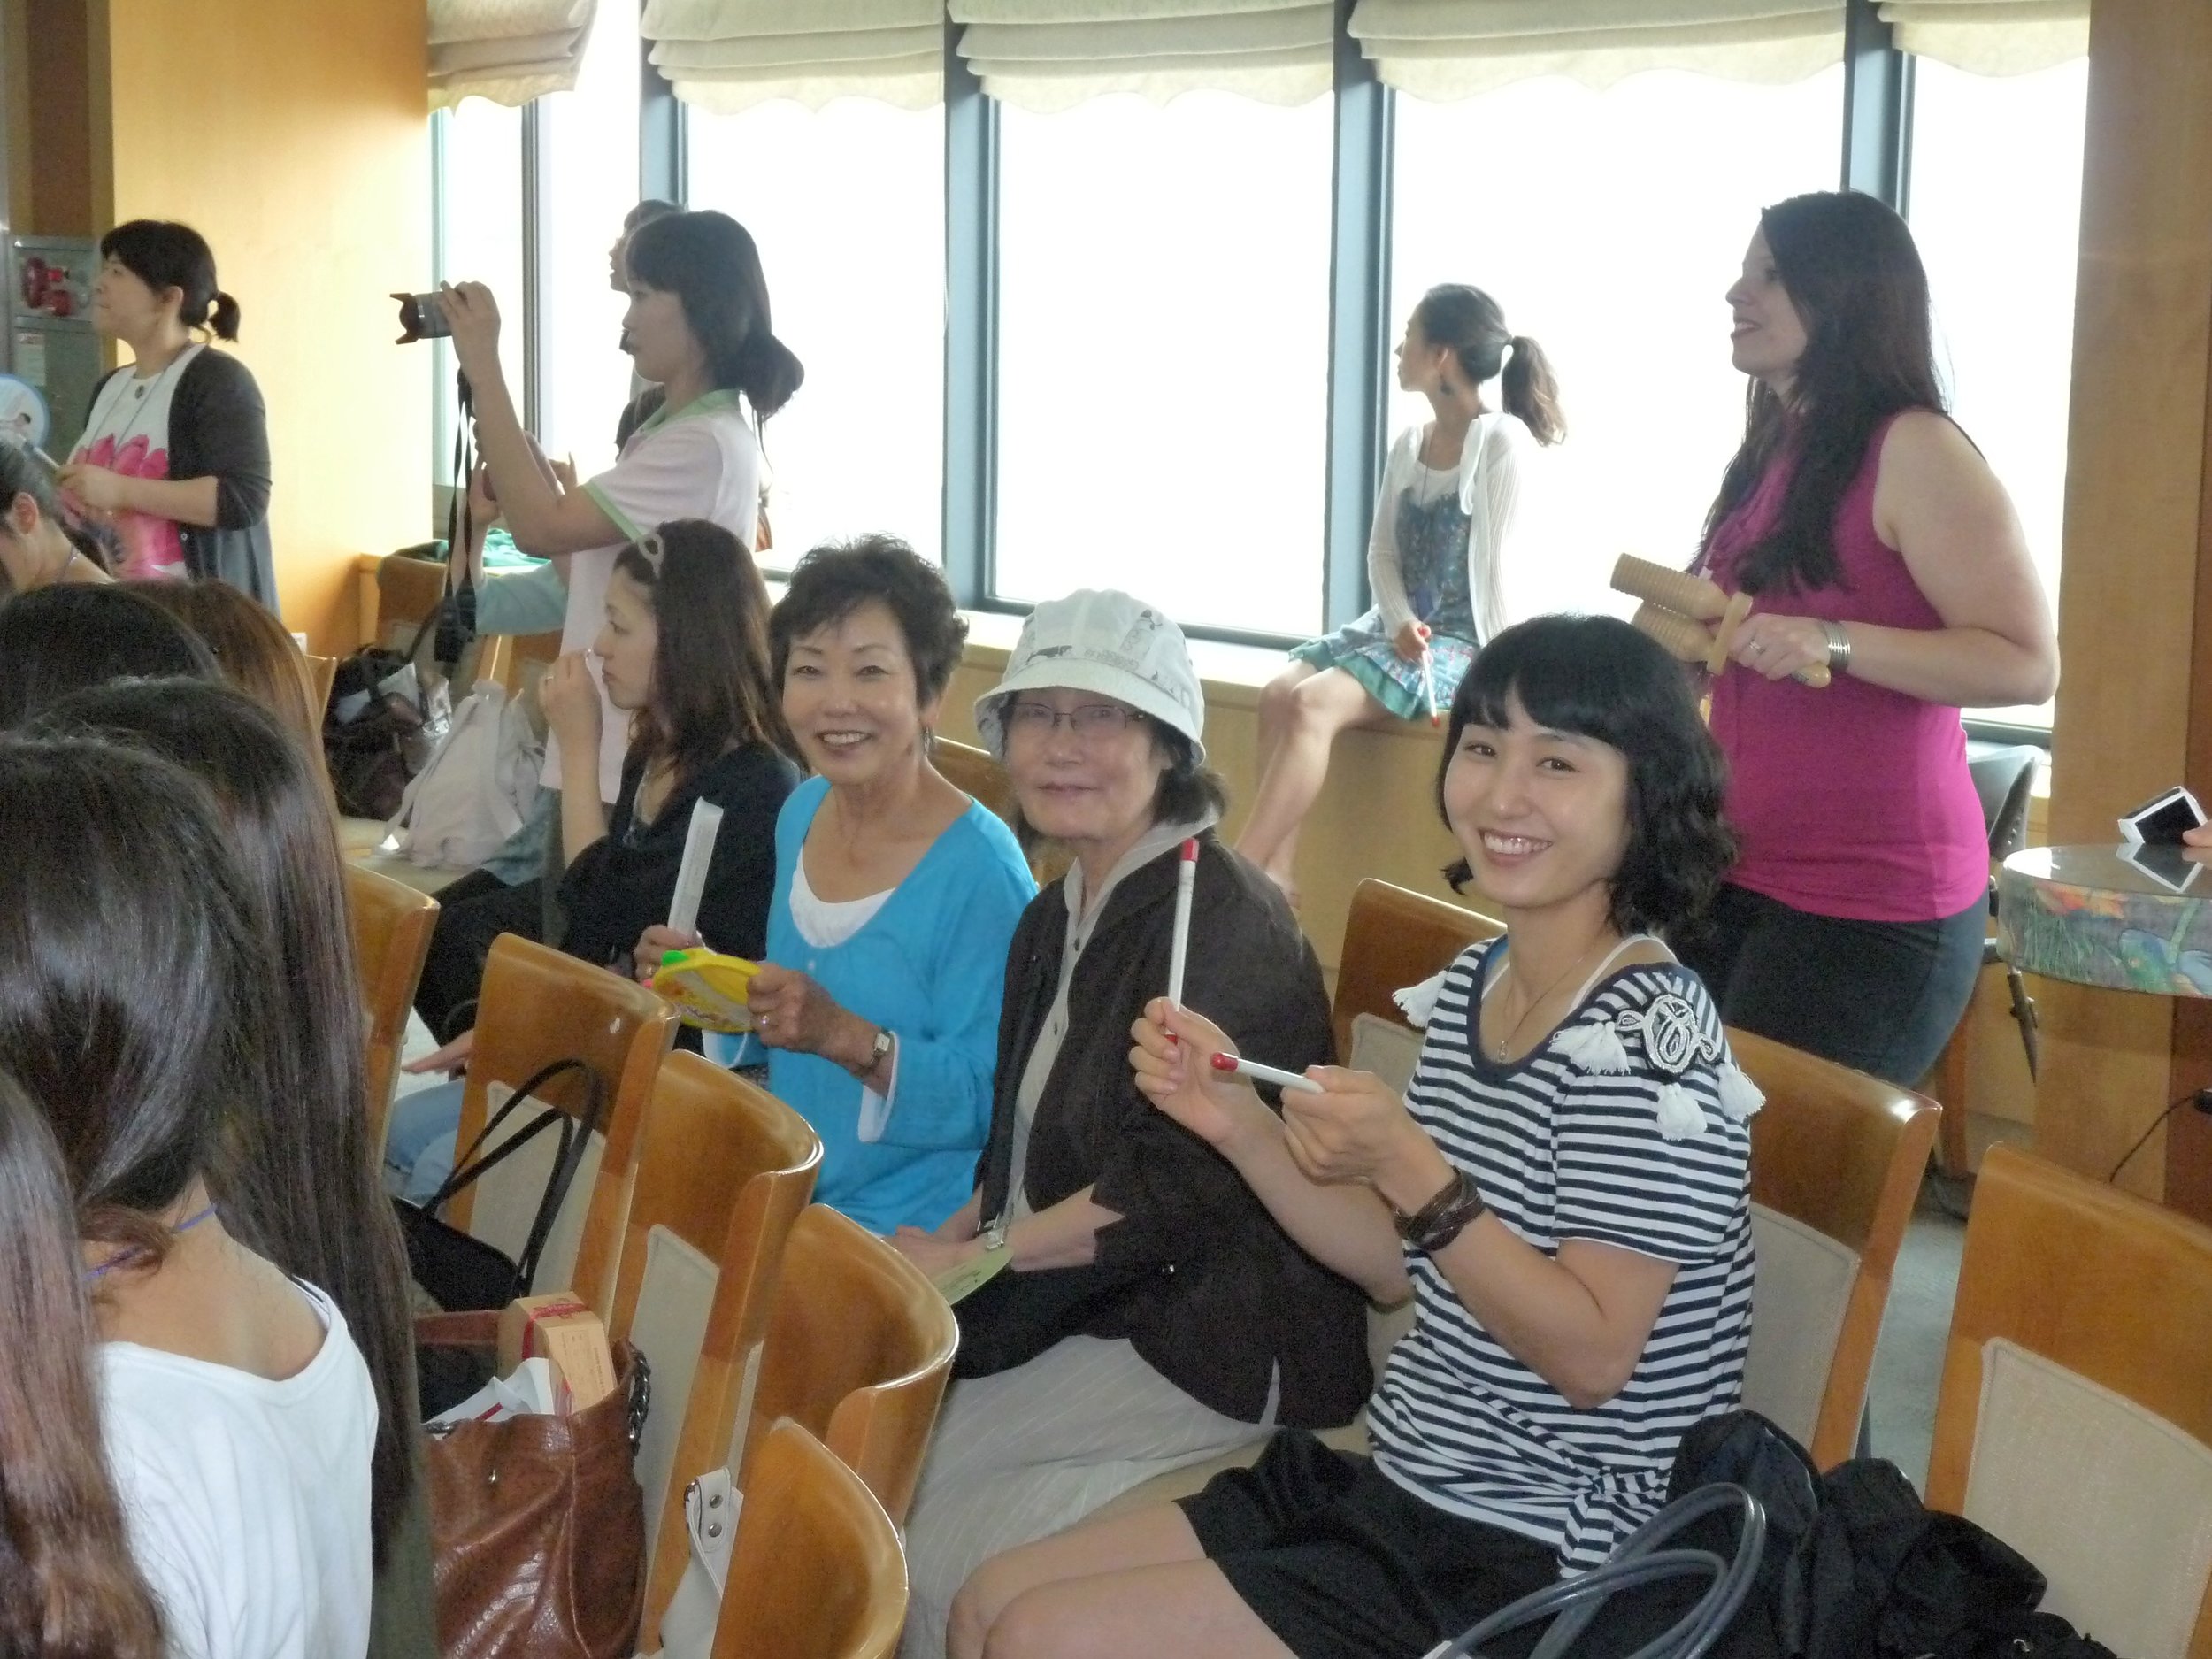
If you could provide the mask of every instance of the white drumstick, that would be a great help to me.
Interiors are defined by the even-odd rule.
[[[1317,1094],[1324,1092],[1319,1084],[1306,1077],[1224,1053],[1216,1053],[1210,1061],[1214,1069],[1225,1072],[1233,1072],[1249,1080],[1271,1083],[1286,1090]]]
[[[1167,995],[1171,1005],[1181,1007],[1187,953],[1188,934],[1199,844],[1194,837],[1183,842],[1179,856],[1169,979]]]

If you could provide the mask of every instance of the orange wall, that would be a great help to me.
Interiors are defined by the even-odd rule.
[[[430,470],[429,354],[396,347],[391,291],[427,286],[431,219],[424,4],[411,0],[105,0],[114,216],[179,219],[199,227],[214,248],[221,286],[239,299],[243,317],[237,354],[255,373],[268,407],[274,480],[270,518],[286,621],[326,650],[350,649],[357,638],[354,556],[419,541]]]

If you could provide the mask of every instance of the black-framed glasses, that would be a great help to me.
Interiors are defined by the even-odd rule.
[[[1044,735],[1055,731],[1064,721],[1079,740],[1087,741],[1119,735],[1148,718],[1139,711],[1117,703],[1086,703],[1064,711],[1044,703],[1014,699],[1006,709],[1005,722],[1009,731]]]

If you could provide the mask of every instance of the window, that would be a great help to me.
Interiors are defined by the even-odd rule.
[[[1939,365],[1946,370],[1955,416],[2008,490],[2053,606],[2058,596],[2087,74],[2085,58],[2019,77],[1985,78],[1921,58],[1915,72],[1909,218],[1931,278]],[[1975,711],[1981,718],[2048,727],[2053,710],[2040,708]]]
[[[627,296],[610,283],[609,248],[620,236],[622,218],[638,201],[640,90],[638,0],[601,0],[575,89],[546,96],[538,102],[537,167],[542,180],[539,250],[540,342],[539,437],[549,457],[573,455],[580,478],[588,479],[612,465],[616,423],[631,395],[632,366],[618,345]]]
[[[439,183],[442,257],[437,281],[481,280],[492,289],[502,317],[500,355],[506,379],[519,408],[524,394],[524,234],[521,111],[472,96],[442,115],[442,174]],[[453,434],[455,365],[449,346],[440,341],[434,355],[442,452],[435,459],[433,479],[447,484]]]
[[[1002,112],[996,595],[1032,603],[1088,584],[1126,588],[1188,624],[1303,637],[1322,628],[1333,112],[1326,98],[1286,110],[1217,93],[1190,93],[1159,108],[1131,96],[1106,97],[1049,116],[1009,107]]]
[[[1511,612],[1631,608],[1607,587],[1612,563],[1622,551],[1678,566],[1691,557],[1724,466],[1742,438],[1746,380],[1730,366],[1727,291],[1763,206],[1794,194],[1837,187],[1844,89],[1840,65],[1793,84],[1766,87],[1659,70],[1633,75],[1600,91],[1558,78],[1523,81],[1459,104],[1398,100],[1392,261],[1394,329],[1428,287],[1448,280],[1474,284],[1497,299],[1513,332],[1535,339],[1553,362],[1569,431],[1564,443],[1537,457],[1507,580]],[[1400,396],[1392,403],[1394,430],[1428,418],[1426,400]]]
[[[787,409],[767,423],[764,440],[772,482],[769,505],[777,549],[764,563],[782,569],[819,541],[873,531],[897,534],[933,561],[940,557],[942,493],[944,306],[944,144],[942,108],[914,112],[869,100],[840,99],[816,111],[780,100],[726,118],[689,111],[689,207],[726,211],[754,234],[768,282],[775,331],[803,363],[805,381]]]

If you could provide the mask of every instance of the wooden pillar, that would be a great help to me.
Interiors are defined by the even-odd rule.
[[[2060,618],[2063,674],[2054,735],[2053,842],[2111,842],[2116,814],[2185,777],[2203,798],[2212,787],[2212,454],[2208,454],[2208,410],[2212,408],[2212,4],[2155,0],[2096,0],[2093,21]],[[2173,1098],[2212,1077],[2212,1007],[2038,981],[2046,1057],[2037,1096],[2038,1149],[2101,1179]],[[2162,1131],[2131,1163],[2121,1185],[2212,1217],[2212,1187],[2186,1156],[2169,1161],[2169,1133]]]

